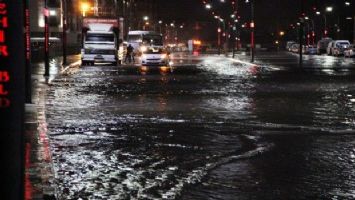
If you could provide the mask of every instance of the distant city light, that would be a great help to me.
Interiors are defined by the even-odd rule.
[[[206,6],[206,9],[211,9],[212,6],[210,4],[206,4],[205,8]]]
[[[328,12],[332,12],[333,11],[333,7],[329,7],[331,6],[327,7],[326,8],[327,13]]]

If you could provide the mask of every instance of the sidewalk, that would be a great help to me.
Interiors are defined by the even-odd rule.
[[[46,78],[43,76],[44,72],[44,63],[42,62],[32,64],[32,104],[26,104],[25,109],[25,139],[24,143],[25,149],[25,199],[28,200],[32,199],[35,200],[54,200],[55,199],[54,175],[51,156],[50,145],[47,133],[47,127],[45,111],[46,94],[48,89],[48,83],[68,67],[74,67],[80,65],[80,59],[79,55],[67,56],[68,66],[61,66],[62,60],[61,56],[50,60],[50,77]]]

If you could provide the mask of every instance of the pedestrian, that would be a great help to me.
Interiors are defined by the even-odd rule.
[[[127,63],[127,60],[128,58],[128,62],[131,63],[132,62],[133,50],[134,49],[131,45],[130,43],[127,48],[126,56],[125,59],[125,63]],[[133,60],[134,62],[134,57]]]

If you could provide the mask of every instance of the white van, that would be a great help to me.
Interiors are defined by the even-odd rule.
[[[329,55],[335,56],[344,55],[344,50],[348,48],[350,46],[350,42],[347,40],[334,40],[328,44],[327,53]]]
[[[129,44],[134,48],[134,52],[137,54],[141,54],[144,51],[146,51],[148,47],[156,47],[160,48],[163,47],[163,39],[162,35],[153,31],[129,31],[127,37],[127,42],[129,46]]]

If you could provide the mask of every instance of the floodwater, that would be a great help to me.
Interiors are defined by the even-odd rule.
[[[335,58],[326,56],[305,56],[305,69],[297,68],[297,56],[282,53],[259,55],[256,65],[220,56],[188,56],[181,54],[175,54],[173,67],[148,67],[130,66],[116,67],[104,65],[84,66],[73,74],[60,76],[52,81],[46,104],[48,128],[56,177],[57,192],[59,199],[221,199],[355,199],[355,88],[354,59]]]

